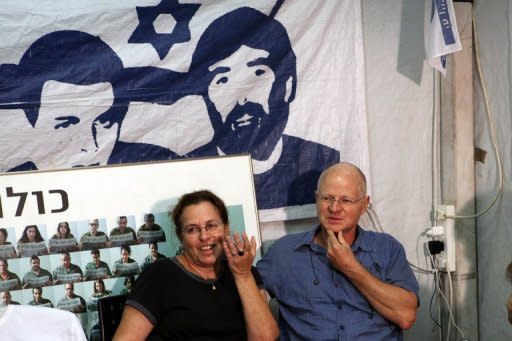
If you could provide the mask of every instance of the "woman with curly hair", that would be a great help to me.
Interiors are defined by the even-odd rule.
[[[37,225],[27,225],[24,230],[22,236],[18,241],[17,245],[18,249],[18,253],[20,257],[30,257],[33,255],[47,255],[48,251]]]

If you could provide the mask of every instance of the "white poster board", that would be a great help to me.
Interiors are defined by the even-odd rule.
[[[143,268],[149,253],[148,240],[158,238],[158,251],[169,258],[175,255],[181,247],[169,215],[181,195],[192,191],[208,189],[223,199],[228,209],[231,232],[246,232],[248,236],[255,236],[259,251],[261,242],[250,155],[232,156],[147,163],[48,171],[37,171],[0,174],[0,228],[6,228],[8,245],[2,246],[2,254],[9,257],[8,270],[16,274],[20,282],[13,280],[11,293],[13,300],[23,304],[29,304],[33,297],[31,287],[44,286],[43,297],[56,305],[65,295],[64,284],[55,281],[60,276],[74,276],[79,277],[95,273],[88,280],[75,283],[75,293],[87,301],[93,295],[94,285],[93,278],[103,278],[106,289],[113,294],[125,293],[126,288],[124,275],[114,272],[116,263],[120,258],[120,247],[104,241],[112,239],[109,233],[117,227],[117,217],[126,216],[129,227],[138,233],[145,222],[144,218],[147,213],[153,213],[155,222],[161,229],[158,233],[141,231],[140,238],[130,246],[134,269]],[[71,237],[79,243],[69,254],[75,268],[71,273],[61,274],[62,256],[57,248],[50,248],[50,255],[46,251],[48,245],[67,244]],[[40,244],[45,246],[44,252],[38,253],[41,269],[47,271],[35,277],[31,272],[30,256],[17,257],[13,252],[35,247]],[[42,239],[31,243],[19,243],[27,225],[36,225]],[[67,239],[52,240],[57,231],[58,222],[68,222],[72,236]],[[92,257],[90,244],[92,240],[99,249],[104,268],[91,267]],[[88,335],[97,320],[97,311],[92,309],[85,314],[84,327]],[[99,219],[98,231],[104,233],[103,237],[89,237],[89,219]],[[47,281],[51,275],[53,281]]]

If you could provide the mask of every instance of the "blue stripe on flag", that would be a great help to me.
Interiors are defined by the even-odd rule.
[[[451,20],[448,7],[447,0],[434,0],[436,7],[443,36],[446,45],[450,45],[456,43],[455,36],[453,30],[453,26]]]

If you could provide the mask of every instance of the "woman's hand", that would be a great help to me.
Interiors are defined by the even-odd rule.
[[[350,245],[346,242],[341,231],[336,235],[330,230],[326,230],[328,235],[327,244],[327,256],[329,260],[336,269],[343,273],[352,270],[360,264],[351,249]]]
[[[244,232],[241,236],[237,233],[234,233],[232,238],[229,234],[226,236],[223,242],[223,247],[230,269],[234,276],[243,276],[251,273],[251,267],[256,255],[256,241],[254,235],[250,241]]]
[[[279,329],[266,300],[261,293],[253,275],[251,269],[256,253],[256,241],[254,236],[249,240],[246,234],[239,235],[235,233],[233,236],[226,236],[223,242],[223,247],[230,269],[233,274],[238,292],[241,300],[247,331],[247,340],[277,340],[279,333]]]

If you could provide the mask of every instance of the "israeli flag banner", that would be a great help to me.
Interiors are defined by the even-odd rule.
[[[261,222],[305,218],[315,216],[315,191],[319,175],[327,167],[340,161],[356,163],[370,178],[366,119],[361,9],[361,0],[288,1],[280,0],[134,0],[116,1],[94,0],[72,2],[65,0],[2,0],[0,55],[0,172],[47,170],[241,154],[251,154],[257,203]]]
[[[448,54],[456,52],[462,49],[458,32],[455,13],[452,0],[432,0],[430,27],[430,36],[428,40],[427,53],[427,58],[430,65],[446,76],[446,58]]]

